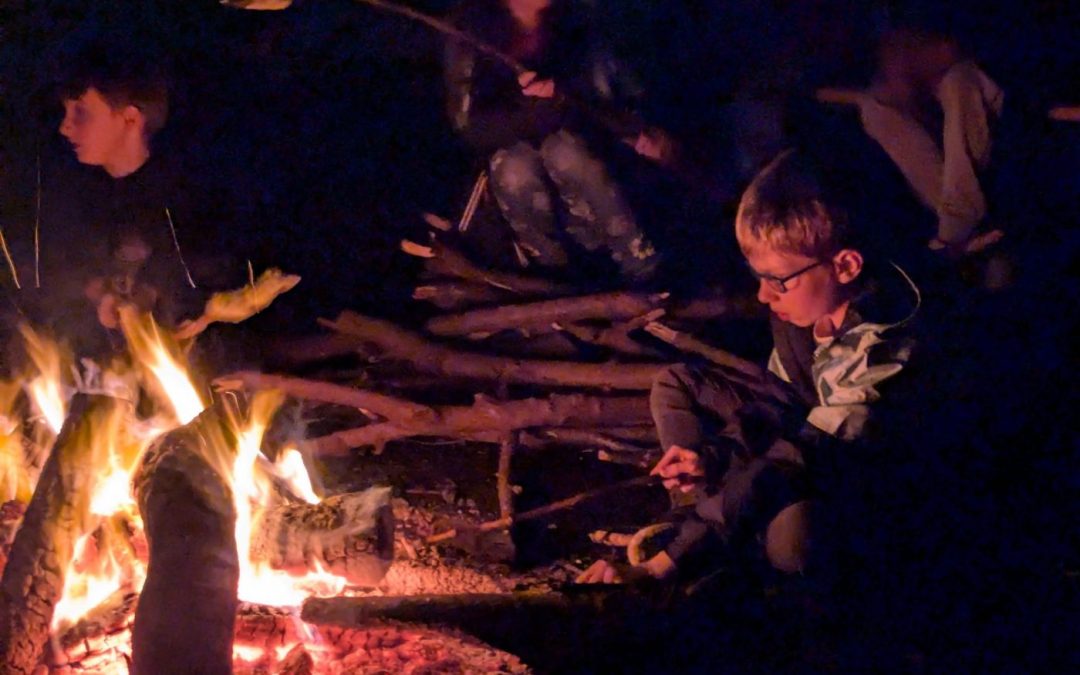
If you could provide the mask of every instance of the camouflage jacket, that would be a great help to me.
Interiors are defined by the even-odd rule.
[[[841,440],[854,440],[863,437],[870,415],[870,405],[882,398],[882,385],[901,371],[908,364],[915,342],[908,329],[918,310],[921,300],[919,290],[903,270],[893,264],[881,277],[870,282],[864,292],[852,304],[839,331],[832,339],[820,343],[815,341],[810,328],[800,329],[773,319],[774,348],[768,365],[770,372],[792,385],[809,407],[807,422],[814,427]]]

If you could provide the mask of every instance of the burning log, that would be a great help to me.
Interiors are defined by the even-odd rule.
[[[15,537],[0,586],[0,674],[32,673],[41,660],[56,605],[62,594],[68,565],[72,559],[77,537],[88,530],[91,471],[92,462],[88,457],[94,446],[92,441],[103,415],[124,404],[115,398],[79,396],[72,400],[70,412],[46,462],[20,528]]]
[[[533,398],[513,401],[499,402],[480,396],[473,405],[436,407],[438,417],[433,423],[407,425],[392,423],[375,424],[337,432],[310,440],[309,446],[317,455],[332,456],[345,454],[350,448],[369,446],[380,447],[389,441],[412,436],[437,436],[476,439],[487,442],[500,442],[506,432],[533,427],[598,427],[648,423],[651,419],[647,400],[642,397],[594,397],[574,395],[553,395],[545,399]]]
[[[364,390],[320,381],[265,374],[253,371],[240,371],[216,378],[214,385],[222,389],[235,389],[241,386],[251,390],[266,390],[275,389],[297,398],[354,407],[387,419],[406,422],[418,422],[434,420],[435,412],[430,407]]]
[[[317,504],[287,504],[272,509],[265,514],[253,534],[251,553],[253,560],[267,561],[274,569],[300,574],[310,571],[316,561],[329,571],[346,579],[351,585],[373,587],[383,578],[393,559],[394,545],[394,517],[390,506],[390,488],[375,488],[362,492],[332,496]]]
[[[236,516],[230,488],[201,451],[208,444],[224,443],[225,428],[217,410],[211,408],[187,425],[164,436],[148,452],[134,480],[135,493],[145,525],[150,553],[148,572],[136,614],[133,631],[132,672],[137,674],[188,673],[231,673],[234,626],[237,609],[239,565],[234,531]]]
[[[57,644],[59,650],[50,654],[50,666],[54,668],[78,664],[82,668],[90,668],[95,661],[114,663],[124,660],[121,655],[130,652],[130,633],[138,597],[129,587],[117,591],[60,635]]]
[[[521,276],[515,274],[480,268],[467,259],[463,254],[433,238],[431,246],[424,246],[404,239],[400,247],[405,253],[426,259],[425,266],[428,272],[435,275],[456,277],[465,280],[478,282],[496,288],[503,289],[519,296],[528,297],[549,297],[573,294],[571,287],[544,279]]]
[[[492,380],[509,383],[589,387],[611,389],[647,391],[661,364],[602,364],[519,359],[463,352],[430,342],[389,322],[361,316],[352,312],[343,312],[336,321],[320,320],[321,324],[375,345],[390,357],[408,361],[421,371],[455,377]]]

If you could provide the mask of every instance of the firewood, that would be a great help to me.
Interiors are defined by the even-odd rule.
[[[412,295],[413,299],[425,301],[442,310],[456,310],[481,305],[487,305],[510,301],[515,297],[512,293],[489,285],[464,281],[434,281],[415,287]]]
[[[73,555],[76,539],[90,529],[90,467],[93,459],[88,456],[94,446],[88,440],[102,431],[98,428],[104,418],[127,404],[108,397],[78,395],[72,401],[67,419],[46,461],[20,528],[15,537],[0,585],[0,674],[32,673],[38,665],[48,639],[55,606],[62,594],[67,569]]]
[[[760,365],[737,356],[725,350],[713,347],[687,333],[675,330],[662,323],[654,321],[645,326],[645,330],[654,336],[683,351],[693,353],[702,356],[715,364],[738,372],[750,378],[760,378],[764,376],[764,370]]]
[[[405,253],[426,259],[425,266],[428,271],[436,275],[455,277],[466,280],[479,282],[496,288],[503,289],[521,297],[551,297],[570,294],[574,292],[571,287],[548,280],[481,268],[470,261],[463,254],[449,246],[433,238],[430,245],[426,246],[406,240],[402,242],[401,248]]]
[[[510,480],[514,447],[516,442],[515,434],[511,433],[506,435],[500,445],[496,477],[496,484],[500,518],[506,519],[512,518],[514,513],[513,496],[513,488]]]
[[[298,503],[277,506],[264,513],[253,532],[250,552],[253,560],[268,562],[273,568],[300,575],[312,570],[315,563],[334,574],[344,577],[351,585],[373,587],[383,578],[393,559],[394,545],[394,519],[390,504],[390,488],[373,488],[362,492],[332,496],[317,504]]]
[[[577,323],[564,324],[556,323],[554,327],[558,330],[562,330],[580,340],[589,344],[608,348],[620,354],[638,357],[660,358],[662,354],[657,350],[639,342],[631,337],[630,333],[641,328],[664,315],[666,310],[659,308],[651,311],[640,317],[608,327],[599,327]]]
[[[114,661],[121,660],[120,652],[128,653],[130,649],[130,634],[138,597],[132,588],[120,588],[77,622],[60,634],[56,644],[59,648],[48,653],[49,665],[54,668],[75,664],[84,665],[87,659],[104,658]]]
[[[150,675],[170,673],[231,673],[239,568],[234,530],[236,515],[229,486],[208,462],[206,451],[231,447],[231,439],[218,408],[212,407],[188,424],[165,435],[150,448],[134,479],[135,492],[145,526],[150,552],[150,564],[136,613],[132,638],[132,673]]]
[[[337,331],[350,334],[381,349],[387,357],[405,360],[421,371],[456,377],[491,380],[508,383],[587,387],[610,389],[646,391],[651,387],[651,381],[662,365],[642,363],[628,364],[594,363],[517,359],[466,352],[439,345],[385,321],[366,317],[350,312],[343,312],[336,321],[320,320],[320,323]]]
[[[408,422],[433,420],[436,412],[427,406],[361,389],[321,381],[267,374],[251,371],[238,371],[215,379],[214,384],[217,389],[234,389],[242,387],[252,390],[266,390],[275,389],[293,397],[357,408],[385,419]]]
[[[376,424],[337,432],[307,441],[311,451],[322,456],[341,456],[351,448],[384,444],[389,441],[412,436],[435,436],[473,439],[499,442],[502,433],[512,430],[546,426],[596,427],[645,423],[651,420],[648,403],[644,397],[592,397],[579,394],[572,394],[499,402],[480,396],[472,406],[448,406],[435,408],[438,413],[437,420],[429,424],[406,425],[391,423]]]
[[[643,454],[648,448],[632,443],[605,432],[589,429],[547,429],[535,432],[522,434],[521,442],[525,447],[534,448],[542,448],[553,444],[597,448],[619,452]]]
[[[330,359],[346,356],[357,353],[358,347],[355,340],[346,335],[332,333],[308,336],[273,338],[266,340],[262,347],[262,356],[265,363],[284,368],[290,368]]]
[[[481,332],[491,332],[510,329],[528,329],[538,332],[550,331],[553,323],[567,324],[584,320],[599,319],[614,321],[628,320],[645,314],[657,308],[667,298],[667,294],[649,294],[621,291],[572,297],[473,310],[455,314],[434,317],[427,322],[426,329],[433,334],[443,336],[458,336]]]

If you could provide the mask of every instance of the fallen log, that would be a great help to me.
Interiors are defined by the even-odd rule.
[[[479,396],[472,406],[455,406],[435,407],[439,417],[432,423],[407,425],[392,423],[375,424],[337,432],[309,440],[307,446],[318,456],[338,456],[346,454],[350,448],[368,446],[380,447],[389,441],[412,436],[431,436],[463,438],[497,442],[509,431],[534,427],[601,427],[609,425],[647,424],[651,419],[648,402],[644,397],[592,397],[579,394],[569,394],[501,402]]]
[[[429,420],[435,418],[435,412],[429,407],[409,401],[364,390],[326,382],[247,371],[240,371],[216,378],[214,384],[217,389],[236,389],[242,387],[251,390],[277,390],[292,397],[352,407],[371,413],[385,419],[407,422]]]
[[[461,253],[432,237],[431,245],[425,246],[404,239],[400,247],[405,253],[424,258],[426,271],[436,275],[445,275],[482,283],[497,288],[502,289],[523,297],[549,297],[573,294],[572,287],[545,279],[529,277],[478,267]]]
[[[149,450],[134,478],[134,489],[145,526],[151,559],[136,613],[132,635],[132,674],[231,673],[239,571],[235,533],[236,515],[230,488],[209,462],[205,449],[224,451],[235,442],[217,408],[208,409],[190,423],[161,437]]]
[[[45,463],[22,523],[14,539],[0,585],[0,674],[30,674],[38,667],[48,640],[55,607],[62,595],[67,569],[73,557],[76,539],[90,529],[90,501],[93,476],[91,454],[96,446],[90,440],[102,432],[101,424],[127,403],[109,397],[78,395],[72,399],[69,413]]]
[[[394,519],[390,503],[390,488],[374,488],[361,492],[332,496],[317,504],[297,503],[276,506],[263,514],[253,531],[250,553],[253,560],[268,562],[272,568],[299,575],[312,571],[316,563],[328,571],[346,579],[351,586],[374,587],[383,578],[393,559],[394,547]]]
[[[506,383],[585,387],[645,391],[650,389],[652,380],[663,364],[636,363],[632,364],[588,363],[499,357],[460,351],[431,342],[414,333],[404,330],[389,322],[362,316],[351,312],[343,312],[336,321],[320,320],[322,325],[375,345],[388,357],[407,361],[420,371],[455,377],[497,381]]]

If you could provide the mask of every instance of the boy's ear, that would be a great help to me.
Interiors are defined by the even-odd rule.
[[[138,107],[129,104],[124,107],[121,113],[125,122],[130,125],[136,125],[141,134],[141,132],[145,126],[145,115]]]
[[[853,249],[843,249],[833,256],[833,265],[837,278],[840,283],[849,283],[857,278],[863,269],[864,261],[862,254],[858,251]]]

